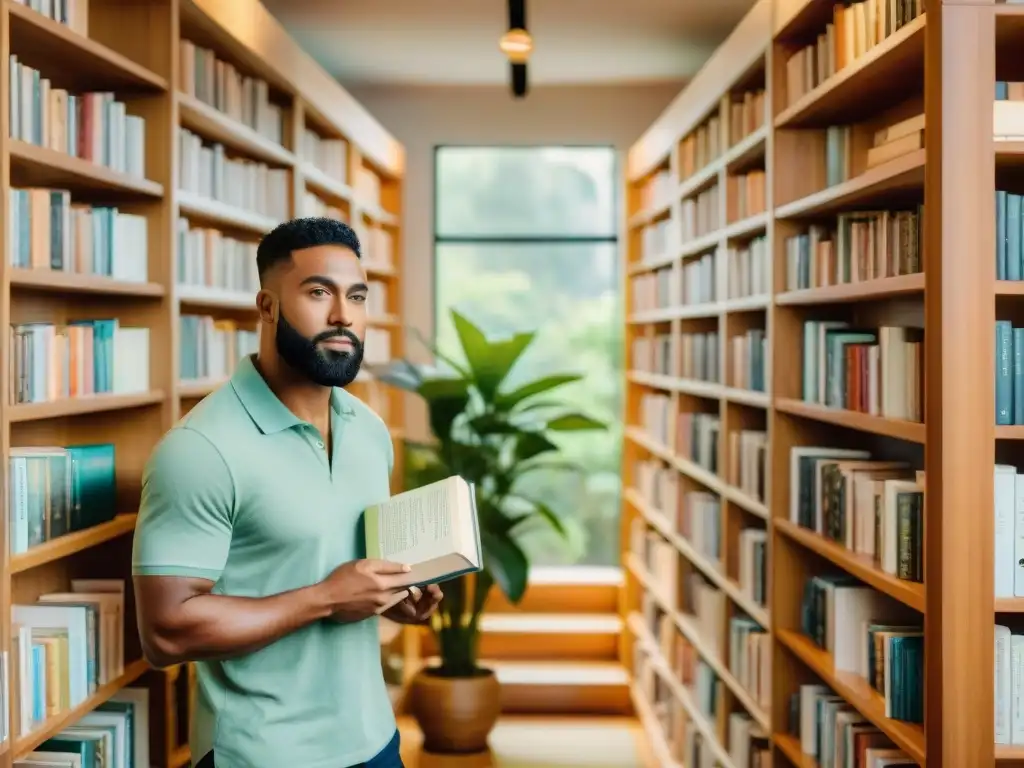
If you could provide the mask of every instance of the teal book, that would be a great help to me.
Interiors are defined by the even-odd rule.
[[[109,521],[116,515],[115,448],[113,444],[88,445],[70,446],[66,448],[72,459],[72,509],[70,529],[74,531],[81,530]]]
[[[419,586],[447,581],[468,573],[481,571],[483,559],[474,487],[458,475],[398,494],[387,501],[367,508],[364,514],[365,541],[367,557],[405,564],[411,566],[406,587]]]

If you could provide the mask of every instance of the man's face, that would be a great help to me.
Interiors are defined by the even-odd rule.
[[[321,386],[344,387],[356,379],[363,357],[363,341],[365,336],[367,287],[365,271],[354,252],[342,246],[325,244],[293,252],[291,262],[279,266],[267,288],[279,297],[275,334],[276,348],[282,359],[298,373]]]

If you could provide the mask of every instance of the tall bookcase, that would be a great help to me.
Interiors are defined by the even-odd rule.
[[[1024,191],[1024,72],[1018,51],[1024,40],[1024,5],[869,1],[838,6],[815,0],[763,0],[752,9],[683,92],[631,150],[626,181],[629,231],[625,272],[627,389],[623,519],[625,661],[633,670],[633,700],[661,766],[694,765],[693,749],[709,751],[718,766],[741,768],[754,755],[801,768],[834,762],[834,742],[854,738],[858,749],[891,750],[908,764],[949,767],[1024,764],[1024,684],[1017,673],[1024,650],[1024,583],[1020,574],[1024,522],[1019,522],[1024,396],[1014,326],[1021,326],[1020,202]],[[755,306],[738,301],[729,277],[749,265],[728,253],[752,233],[734,214],[735,185],[728,186],[738,154],[766,172],[763,264],[769,297]],[[737,144],[724,113],[755,82],[765,88],[764,127]],[[736,391],[737,370],[764,365],[765,396]],[[764,359],[734,338],[765,328]],[[714,290],[697,264],[716,252]],[[737,441],[737,429],[767,433]]]
[[[255,244],[277,221],[313,214],[338,216],[358,227],[375,302],[366,358],[401,355],[401,192],[404,149],[287,35],[257,0],[155,0],[145,3],[87,0],[48,3],[6,0],[1,9],[0,181],[5,206],[0,225],[6,256],[0,263],[0,325],[12,328],[0,346],[0,375],[7,390],[0,406],[6,521],[2,528],[4,574],[0,586],[0,612],[9,617],[46,595],[126,585],[116,631],[100,626],[100,647],[122,646],[85,678],[84,693],[56,693],[35,712],[20,685],[27,654],[19,652],[19,625],[48,626],[24,615],[0,623],[0,648],[4,649],[0,746],[0,768],[11,765],[127,688],[147,690],[150,760],[154,766],[186,766],[192,669],[150,670],[141,658],[130,581],[130,554],[143,466],[158,438],[205,395],[227,380],[234,363],[255,344]],[[401,397],[366,377],[352,389],[382,415],[397,440],[403,420]],[[415,645],[393,626],[382,628],[382,646],[408,657]],[[50,669],[52,648],[34,634],[29,644],[45,646],[33,669]],[[82,483],[97,485],[96,495],[81,494]],[[81,579],[106,579],[105,585],[74,584]],[[406,658],[406,681],[415,659]]]

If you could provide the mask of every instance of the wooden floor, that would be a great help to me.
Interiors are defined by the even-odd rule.
[[[637,720],[630,718],[604,717],[509,717],[501,719],[490,737],[491,750],[489,754],[469,756],[442,756],[423,753],[420,748],[421,738],[416,723],[406,716],[399,719],[402,742],[402,756],[407,768],[658,768],[647,754],[642,731]]]

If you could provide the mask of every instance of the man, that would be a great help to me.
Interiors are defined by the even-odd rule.
[[[388,498],[394,450],[386,426],[367,406],[340,388],[355,380],[362,360],[368,287],[353,229],[335,220],[312,218],[284,223],[266,236],[258,247],[260,347],[256,358],[243,358],[230,382],[197,405],[158,445],[144,472],[141,507],[134,543],[133,569],[142,644],[147,658],[156,666],[197,661],[198,691],[190,745],[197,768],[401,768],[397,730],[381,667],[376,610],[389,602],[402,582],[405,566],[365,559],[359,519],[365,507]],[[413,591],[384,615],[406,624],[426,621],[442,596],[439,588]]]

